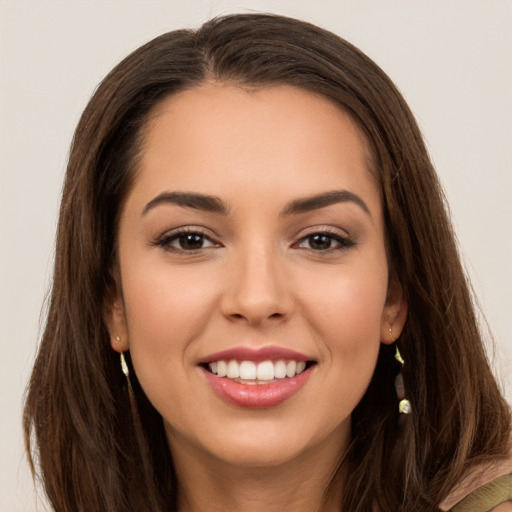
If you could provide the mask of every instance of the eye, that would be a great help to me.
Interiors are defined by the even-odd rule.
[[[165,235],[153,244],[164,248],[165,250],[190,252],[212,247],[215,247],[219,245],[206,235],[200,232],[185,230]]]
[[[319,233],[312,233],[303,238],[298,242],[297,247],[319,252],[326,252],[338,250],[351,247],[355,244],[353,241],[336,233],[326,232],[321,232]]]

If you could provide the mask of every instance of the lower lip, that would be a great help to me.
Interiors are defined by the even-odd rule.
[[[312,368],[308,368],[300,374],[290,378],[286,378],[278,381],[267,384],[259,384],[251,385],[240,383],[224,377],[219,377],[204,369],[202,369],[210,385],[218,396],[229,403],[238,407],[256,409],[270,408],[279,405],[293,396],[305,385],[311,374]]]

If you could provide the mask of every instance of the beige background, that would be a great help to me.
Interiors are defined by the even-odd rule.
[[[85,104],[100,79],[122,57],[142,43],[167,30],[198,25],[215,14],[252,10],[280,13],[309,20],[335,32],[354,43],[380,64],[404,93],[420,123],[449,198],[464,259],[497,342],[496,367],[510,400],[512,396],[512,97],[512,2],[508,0],[340,0],[274,1],[90,0],[0,0],[0,415],[0,512],[25,512],[36,510],[34,492],[23,455],[21,427],[21,400],[37,345],[41,307],[51,274],[53,240],[60,189],[72,131]],[[36,509],[45,510],[42,501]]]

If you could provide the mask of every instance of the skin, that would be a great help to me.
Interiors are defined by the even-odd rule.
[[[117,289],[107,315],[114,351],[130,350],[134,367],[145,393],[162,416],[180,484],[180,510],[298,511],[334,510],[342,492],[343,470],[337,473],[337,491],[324,500],[323,494],[350,442],[350,415],[366,390],[374,370],[380,343],[391,343],[401,334],[407,309],[399,284],[389,283],[381,197],[376,180],[369,170],[366,141],[350,117],[330,102],[311,93],[287,86],[250,90],[230,85],[209,84],[168,97],[156,108],[147,127],[139,169],[120,216]],[[316,363],[304,388],[277,407],[253,410],[227,403],[211,390],[197,361],[215,352],[239,346],[260,347],[272,344],[304,353]],[[159,194],[179,191],[217,196],[227,206],[225,214],[164,202],[148,206]],[[339,190],[349,191],[363,202],[348,200],[300,213],[281,215],[291,201]],[[184,227],[204,235],[195,251],[182,247],[175,233]],[[342,239],[341,245],[335,238],[312,238],[326,231]]]

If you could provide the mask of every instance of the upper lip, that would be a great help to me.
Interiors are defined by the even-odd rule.
[[[269,360],[280,360],[309,361],[313,361],[313,358],[301,353],[285,348],[273,345],[266,346],[257,348],[245,346],[241,346],[228,349],[210,354],[205,357],[200,359],[199,364],[209,363],[210,362],[224,360],[250,361],[259,362]]]

